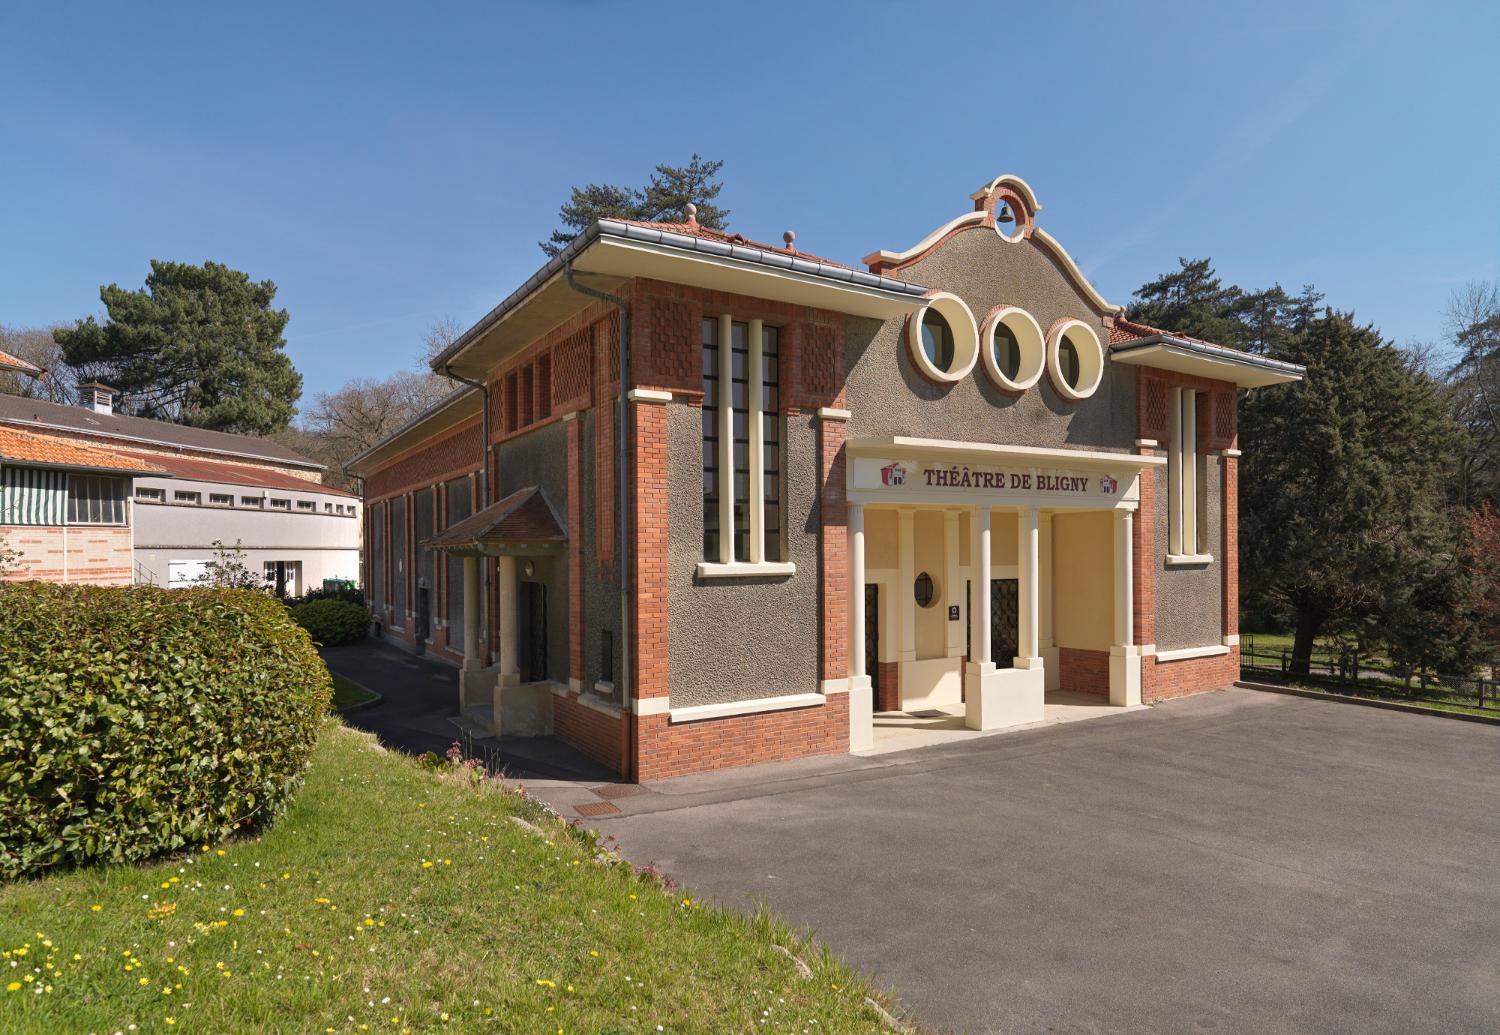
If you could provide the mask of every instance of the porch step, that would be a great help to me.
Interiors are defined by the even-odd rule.
[[[449,721],[464,734],[474,740],[485,739],[495,736],[493,707],[474,706],[465,709],[457,716],[450,717]]]

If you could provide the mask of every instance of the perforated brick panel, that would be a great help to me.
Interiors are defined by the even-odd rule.
[[[592,357],[591,350],[591,335],[589,329],[584,329],[570,336],[554,350],[553,390],[552,395],[554,408],[563,409],[567,404],[587,396],[590,390]]]
[[[653,299],[650,308],[649,341],[646,347],[648,378],[643,378],[663,388],[701,389],[701,336],[697,309],[685,303],[666,299]]]
[[[834,328],[822,325],[806,325],[803,333],[800,352],[803,385],[807,394],[816,399],[832,396],[838,387],[838,372],[836,368],[836,340]]]
[[[1168,401],[1169,395],[1167,383],[1150,377],[1144,379],[1144,398],[1140,416],[1140,437],[1166,442],[1168,435]]]

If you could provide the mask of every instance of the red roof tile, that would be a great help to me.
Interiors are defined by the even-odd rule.
[[[1167,330],[1157,328],[1130,320],[1124,317],[1117,317],[1110,331],[1109,342],[1112,345],[1159,335],[1171,337],[1187,341],[1211,345],[1218,345],[1206,340]]]
[[[533,486],[522,489],[454,524],[424,543],[436,549],[472,548],[478,544],[529,543],[566,543],[567,536],[545,494],[540,488]]]
[[[345,497],[357,498],[355,494],[282,472],[253,466],[215,461],[194,456],[146,454],[126,451],[125,455],[151,463],[179,478],[202,481],[219,482],[235,485],[321,493]]]
[[[809,261],[847,269],[854,269],[847,265],[792,248],[772,245],[751,240],[738,233],[728,233],[703,227],[695,223],[657,222],[611,218],[616,222],[711,240],[801,258]]]
[[[9,370],[17,370],[30,374],[41,374],[41,369],[21,358],[0,350],[0,369]]]
[[[140,459],[101,449],[85,447],[66,440],[0,427],[0,462],[9,464],[55,466],[147,474],[160,473],[162,469]]]

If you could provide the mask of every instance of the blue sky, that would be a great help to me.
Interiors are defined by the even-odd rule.
[[[6,5],[0,11],[0,323],[31,326],[99,312],[98,285],[140,286],[151,258],[221,261],[277,283],[289,312],[288,347],[310,394],[410,364],[423,330],[447,313],[467,326],[532,273],[569,185],[591,181],[642,182],[656,161],[683,162],[693,150],[722,160],[732,228],[766,241],[795,228],[800,248],[850,263],[878,248],[903,248],[969,206],[968,193],[1002,171],[1027,178],[1044,204],[1038,220],[1076,256],[1105,296],[1116,303],[1184,256],[1212,256],[1224,278],[1248,287],[1313,284],[1400,343],[1439,339],[1447,296],[1467,280],[1500,278],[1499,8],[1486,3],[1026,4],[963,3],[633,4],[600,1],[508,4]]]

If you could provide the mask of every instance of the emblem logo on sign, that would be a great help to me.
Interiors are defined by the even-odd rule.
[[[1103,493],[1109,495],[1114,495],[1118,488],[1118,483],[1116,479],[1109,475],[1103,475],[1100,480],[1100,488]]]
[[[881,475],[883,486],[900,486],[904,484],[907,468],[898,462],[894,462],[881,468]]]

